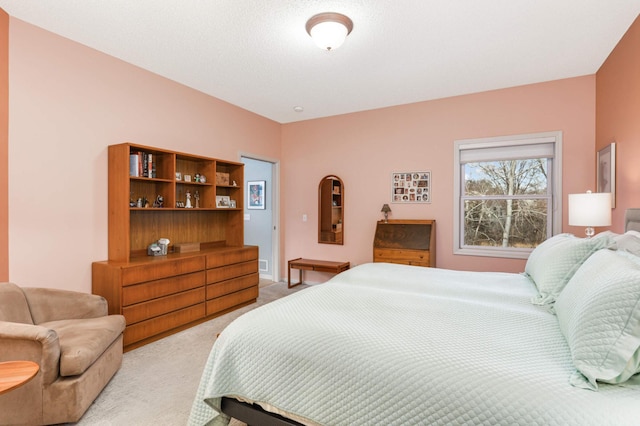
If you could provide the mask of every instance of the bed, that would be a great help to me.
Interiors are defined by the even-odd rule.
[[[231,416],[252,424],[357,425],[506,424],[619,425],[640,423],[640,233],[636,231],[638,210],[628,212],[627,230],[624,234],[602,233],[589,240],[562,233],[551,238],[532,251],[523,274],[472,272],[379,263],[360,265],[338,275],[322,285],[313,286],[249,312],[234,321],[218,337],[207,361],[189,419],[189,425],[227,425]]]

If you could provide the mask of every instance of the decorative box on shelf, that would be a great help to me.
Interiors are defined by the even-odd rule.
[[[229,173],[220,172],[216,172],[216,184],[219,185],[229,185]]]
[[[175,244],[174,247],[174,252],[178,253],[182,253],[195,252],[200,251],[200,244],[199,242],[195,242],[193,243],[185,243]]]

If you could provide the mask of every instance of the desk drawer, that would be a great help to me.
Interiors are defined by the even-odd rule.
[[[198,272],[182,275],[176,277],[166,278],[129,286],[123,288],[122,293],[122,305],[126,306],[158,298],[203,286],[205,285],[205,271]]]
[[[258,264],[257,260],[252,260],[247,262],[239,263],[231,265],[207,270],[206,273],[206,280],[207,284],[211,284],[217,282],[226,280],[258,272]]]
[[[205,269],[205,256],[196,256],[187,258],[170,260],[166,260],[148,263],[140,265],[123,268],[122,273],[122,285],[125,286],[184,274],[194,272]]]
[[[409,264],[420,266],[430,266],[430,253],[427,251],[403,249],[374,249],[374,262],[383,262]]]
[[[207,254],[206,259],[206,268],[212,268],[259,259],[258,258],[258,246],[251,246],[249,247],[240,247],[236,249],[226,249],[222,251],[218,251]]]

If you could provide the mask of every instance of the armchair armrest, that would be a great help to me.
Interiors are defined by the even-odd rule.
[[[40,367],[41,375],[43,384],[49,384],[56,380],[59,375],[59,370],[60,348],[58,337],[55,331],[40,326],[28,324],[0,321],[0,361],[17,360],[24,360],[36,362]]]
[[[106,299],[98,295],[59,289],[37,288],[23,288],[31,313],[34,323],[37,324],[44,322],[68,319],[81,319],[102,317],[108,315],[108,307]]]

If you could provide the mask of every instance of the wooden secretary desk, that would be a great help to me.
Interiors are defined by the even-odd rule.
[[[388,223],[382,220],[377,222],[373,248],[373,261],[403,264],[428,267],[436,267],[435,220],[388,220]]]

